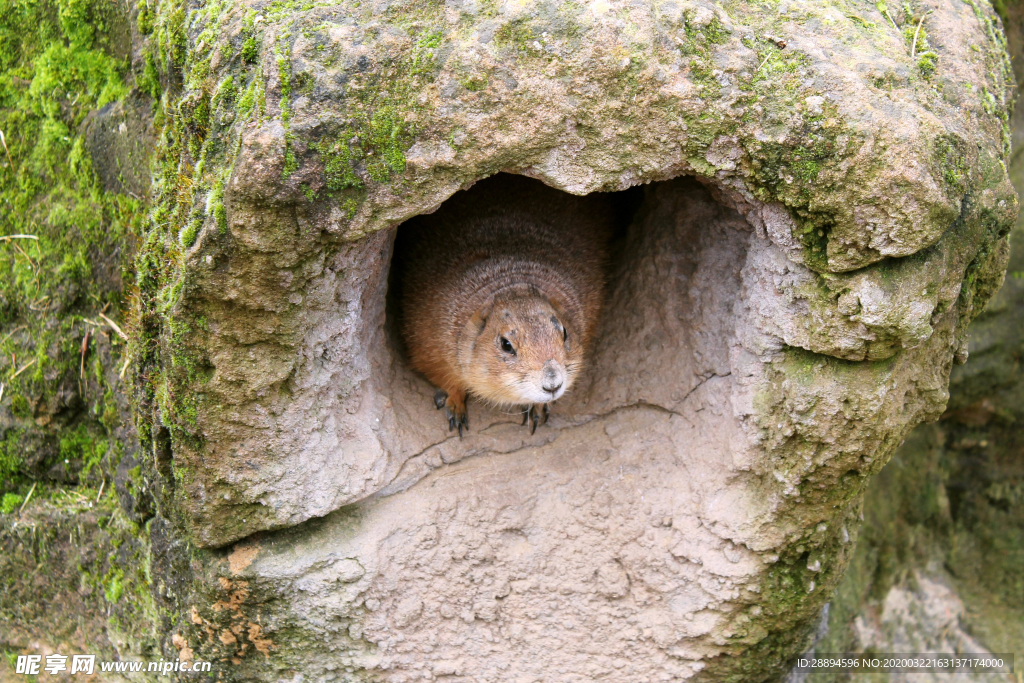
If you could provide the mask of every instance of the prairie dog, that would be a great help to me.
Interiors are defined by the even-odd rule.
[[[561,397],[579,375],[602,305],[607,246],[614,227],[613,207],[607,195],[573,196],[524,177],[500,174],[454,195],[433,214],[418,216],[407,222],[399,236],[402,333],[411,365],[437,387],[435,406],[446,409],[449,431],[468,429],[467,394],[497,406],[523,406],[532,433],[542,418],[546,421],[549,404]]]

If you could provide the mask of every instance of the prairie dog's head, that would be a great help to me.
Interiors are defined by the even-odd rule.
[[[474,314],[466,326],[459,344],[459,363],[474,395],[497,404],[514,405],[550,402],[559,399],[572,384],[581,367],[583,350],[579,331],[556,304],[541,296],[517,295],[500,299]]]

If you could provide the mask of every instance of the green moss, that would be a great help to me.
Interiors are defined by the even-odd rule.
[[[525,19],[518,19],[504,24],[494,33],[494,43],[499,47],[514,47],[521,50],[526,50],[528,44],[535,40],[533,31]]]
[[[23,419],[29,418],[31,415],[31,409],[27,400],[26,397],[20,394],[15,394],[11,400],[11,407],[12,413],[15,417]]]
[[[226,107],[230,106],[235,100],[237,93],[236,87],[234,81],[233,76],[229,75],[220,84],[214,97],[214,105]]]
[[[253,111],[257,103],[258,92],[261,90],[258,84],[258,79],[254,77],[247,87],[241,98],[239,98],[236,108],[236,112],[242,120],[246,120]]]
[[[713,99],[719,97],[721,90],[721,85],[714,74],[714,67],[710,59],[703,59],[696,57],[691,57],[690,75],[695,85],[699,88],[701,96],[706,98]]]
[[[124,571],[116,567],[112,567],[103,578],[102,583],[106,600],[110,603],[117,603],[120,599],[124,592]]]
[[[362,182],[352,166],[353,155],[349,142],[348,131],[343,131],[340,139],[333,143],[323,142],[319,143],[316,148],[324,157],[324,174],[329,190],[344,189],[348,187],[362,187]]]
[[[59,458],[65,462],[74,462],[81,463],[80,480],[85,480],[93,469],[97,467],[108,451],[109,445],[107,438],[90,429],[87,425],[81,424],[76,429],[65,431],[59,439]]]
[[[283,125],[287,130],[289,124],[291,115],[290,106],[290,98],[292,86],[291,69],[290,59],[285,52],[286,47],[282,48],[282,41],[286,39],[288,35],[284,35],[275,46],[276,61],[278,69],[280,94],[280,118]]]
[[[470,76],[459,80],[460,85],[472,92],[483,90],[487,87],[489,80],[483,76]]]
[[[198,237],[199,232],[201,228],[201,222],[194,220],[188,223],[181,231],[179,235],[180,244],[185,248],[191,248],[195,243]]]
[[[721,22],[715,15],[705,27],[697,27],[690,21],[686,21],[685,32],[688,40],[692,42],[699,43],[708,42],[716,44],[723,44],[729,40],[731,33]]]
[[[358,209],[359,203],[354,199],[350,198],[342,201],[341,208],[343,213],[348,220],[354,217]]]
[[[143,73],[139,75],[137,82],[137,86],[144,92],[154,99],[159,98],[161,89],[159,74],[154,57],[151,53],[147,52],[144,57],[144,66]]]
[[[932,51],[926,51],[917,55],[917,64],[919,71],[924,78],[930,78],[935,72],[937,68],[938,56],[936,52]]]
[[[937,68],[938,58],[938,53],[931,49],[926,26],[926,15],[917,15],[908,3],[903,5],[901,34],[917,64],[919,72],[926,79],[931,77]]]
[[[120,424],[120,417],[114,396],[113,391],[108,388],[104,395],[102,404],[102,411],[100,414],[100,421],[109,432],[113,432]]]
[[[370,178],[378,182],[385,182],[392,173],[402,173],[405,169],[405,161],[404,150],[408,143],[406,128],[397,109],[391,106],[384,106],[374,111],[363,131],[367,134],[366,151],[367,160],[366,164],[367,172]]]
[[[219,232],[223,235],[227,233],[228,228],[226,212],[223,202],[224,187],[226,180],[222,177],[214,186],[210,197],[211,210],[218,228]]]
[[[137,28],[140,34],[144,36],[150,35],[154,29],[154,18],[153,13],[149,6],[148,2],[142,1],[137,4]]]
[[[254,63],[258,60],[259,51],[258,42],[254,36],[249,36],[243,43],[241,54],[243,60],[247,63]]]
[[[84,363],[95,353],[95,332],[86,338],[87,323],[101,309],[116,320],[120,294],[117,282],[108,275],[99,276],[94,265],[101,262],[103,273],[118,273],[130,251],[131,237],[141,224],[146,210],[142,200],[105,191],[93,170],[93,162],[84,136],[86,117],[93,111],[129,94],[129,59],[115,56],[113,39],[103,31],[128,20],[112,14],[121,11],[121,5],[80,0],[49,3],[0,3],[0,130],[4,131],[6,146],[0,159],[0,234],[27,234],[34,239],[0,241],[0,350],[12,367],[0,366],[11,411],[24,430],[11,430],[6,438],[28,438],[51,419],[48,407],[66,386],[76,385],[86,406],[98,404],[107,388],[104,377],[83,378]],[[81,416],[97,434],[105,434],[108,428],[92,412]],[[61,429],[64,425],[55,423],[45,429]],[[120,340],[113,340],[115,357]],[[7,473],[16,480],[15,469]]]
[[[756,182],[755,191],[764,201],[781,201],[789,207],[797,223],[797,229],[794,234],[805,247],[805,263],[813,269],[822,272],[828,270],[827,257],[828,239],[834,223],[832,215],[811,209],[815,196],[828,186],[821,176],[824,168],[835,168],[861,145],[859,138],[845,134],[833,105],[826,101],[821,116],[805,116],[803,129],[796,142],[756,141],[746,139],[743,143],[750,155],[752,175]]]
[[[186,15],[184,7],[176,7],[167,14],[166,32],[163,37],[168,57],[173,65],[179,67],[184,65],[187,47],[187,36],[185,30],[185,23]]]
[[[442,43],[444,35],[442,31],[434,29],[426,29],[417,38],[416,45],[419,50],[432,49],[439,47]]]
[[[962,196],[966,192],[969,182],[970,166],[966,157],[964,144],[959,137],[952,135],[943,135],[936,138],[932,154],[933,161],[938,170],[938,174],[945,182],[955,195]]]
[[[9,514],[20,507],[25,500],[23,496],[13,493],[5,493],[0,500],[0,514]]]
[[[252,64],[256,63],[259,57],[259,42],[257,38],[257,29],[255,19],[257,13],[253,10],[248,10],[243,18],[242,34],[243,40],[241,51],[241,57],[244,63],[248,64]]]
[[[296,91],[302,95],[307,96],[312,95],[315,85],[315,78],[310,72],[301,72],[294,75],[294,86]]]
[[[286,179],[298,170],[299,164],[294,152],[292,144],[293,137],[290,133],[285,135],[285,146],[284,163],[282,169],[282,179]]]
[[[1016,82],[1007,47],[1007,40],[997,15],[990,11],[989,3],[980,3],[976,0],[966,0],[973,10],[988,40],[987,49],[984,54],[993,86],[1005,90]],[[1009,115],[1011,108],[1002,96],[997,97],[982,87],[983,105],[988,113],[999,121],[1002,127],[1003,155],[1008,158],[1011,152],[1011,136]],[[971,48],[981,52],[981,47],[972,44]]]
[[[9,430],[5,435],[3,440],[0,440],[0,483],[7,482],[11,482],[17,474],[22,462],[22,452],[20,446],[20,434],[19,430]]]

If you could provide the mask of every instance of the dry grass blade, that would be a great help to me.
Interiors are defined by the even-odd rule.
[[[28,363],[16,372],[14,374],[11,379],[15,378],[23,372],[36,363],[36,359],[34,359]]]
[[[0,341],[0,346],[4,343],[11,337],[18,332],[27,328],[27,325],[23,325],[16,328],[9,333]]]
[[[124,363],[119,373],[119,379],[123,379],[126,371],[130,363],[131,359],[131,355],[126,355]]]
[[[14,248],[24,256],[33,270],[35,270],[36,266],[29,255],[17,243],[13,242],[11,243],[14,247]]]
[[[12,172],[14,172],[14,164],[8,148],[6,142],[4,134],[2,130],[0,130],[0,142],[3,146],[7,156]]]
[[[101,312],[99,316],[103,318],[108,324],[123,340],[127,341],[128,337],[116,323],[108,317]]]
[[[18,516],[20,517],[22,513],[32,496],[38,482],[34,482],[31,488],[24,501],[19,509]]]
[[[914,34],[912,46],[911,58],[914,59],[916,55],[916,47],[921,28],[926,15],[922,15],[919,21]]]
[[[49,306],[40,308],[38,306],[49,299],[51,295],[46,295],[35,301],[28,304],[29,308],[34,311],[41,312],[48,310]]]

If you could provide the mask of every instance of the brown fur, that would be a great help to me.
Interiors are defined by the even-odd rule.
[[[602,304],[607,243],[613,228],[613,210],[607,195],[572,196],[521,176],[498,175],[455,195],[434,214],[415,217],[402,228],[398,246],[404,341],[412,366],[446,393],[450,427],[466,425],[465,401],[467,393],[497,405],[544,405],[570,387],[582,367]],[[544,392],[564,375],[564,386],[555,397]],[[502,350],[511,345],[515,354]]]

